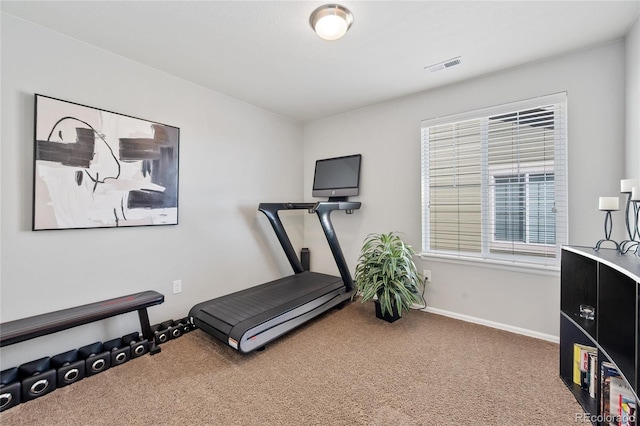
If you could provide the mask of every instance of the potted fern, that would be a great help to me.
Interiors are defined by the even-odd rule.
[[[376,317],[392,322],[399,319],[404,311],[408,312],[413,304],[418,302],[422,299],[417,290],[422,284],[422,278],[418,272],[412,257],[415,253],[414,249],[409,245],[405,244],[395,231],[387,234],[370,234],[365,238],[355,271],[355,294],[361,294],[361,303],[376,299]]]

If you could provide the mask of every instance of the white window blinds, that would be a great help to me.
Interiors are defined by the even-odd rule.
[[[560,246],[566,242],[567,227],[566,222],[566,94],[558,94],[448,117],[422,121],[423,251],[427,253],[477,257],[507,261],[538,263],[555,266],[559,264]]]

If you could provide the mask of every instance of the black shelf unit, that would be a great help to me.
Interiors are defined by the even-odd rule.
[[[637,408],[640,385],[640,358],[637,353],[640,343],[640,259],[634,255],[622,255],[615,249],[601,249],[597,251],[589,247],[563,247],[561,263],[560,365],[560,377],[586,412],[592,416],[595,424],[609,425],[603,419],[601,407],[602,398],[600,386],[601,362],[606,361],[613,363],[635,395]],[[573,380],[574,344],[580,344],[597,348],[596,390],[594,398],[589,395],[589,391],[575,384]],[[593,320],[582,318],[580,312],[580,305],[588,305],[595,308],[595,315]]]

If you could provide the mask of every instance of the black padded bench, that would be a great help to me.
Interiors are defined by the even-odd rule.
[[[154,333],[152,332],[147,311],[148,307],[164,303],[164,295],[154,291],[145,291],[138,293],[93,303],[16,320],[0,324],[0,347],[10,345],[31,339],[119,315],[137,310],[139,316],[143,337],[153,342]],[[151,352],[152,354],[160,352],[160,348],[156,346]]]

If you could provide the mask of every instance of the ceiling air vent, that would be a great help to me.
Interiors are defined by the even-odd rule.
[[[443,69],[452,67],[457,65],[461,63],[461,56],[459,56],[442,62],[425,67],[427,69],[431,72],[434,72],[439,71]]]

